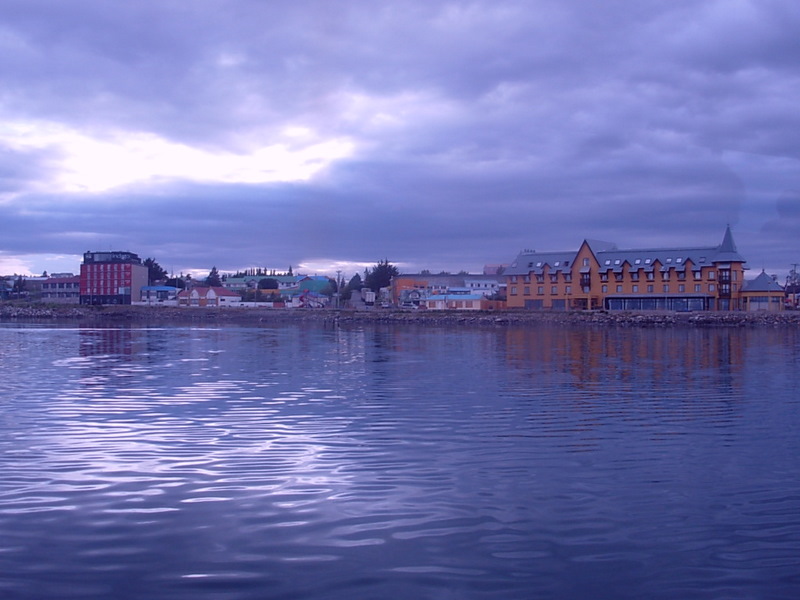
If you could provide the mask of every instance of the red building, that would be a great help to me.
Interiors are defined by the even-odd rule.
[[[115,304],[131,304],[133,297],[138,300],[141,288],[148,285],[148,270],[136,254],[123,251],[109,251],[105,252],[85,252],[80,271],[80,304],[104,305]]]

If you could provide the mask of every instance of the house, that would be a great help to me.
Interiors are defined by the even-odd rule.
[[[134,298],[139,298],[141,287],[148,285],[148,268],[142,264],[141,259],[134,253],[123,251],[108,251],[106,252],[86,252],[80,268],[80,303],[96,305],[131,304]]]
[[[577,250],[562,252],[539,252],[528,250],[522,251],[505,271],[508,308],[564,310],[576,309],[641,310],[737,310],[741,308],[741,293],[744,282],[745,259],[738,253],[730,228],[727,227],[720,245],[669,248],[619,249],[612,243],[585,239]]]
[[[44,302],[62,304],[78,304],[80,301],[80,285],[81,281],[80,276],[76,276],[71,273],[65,273],[61,274],[55,274],[41,282],[41,300]]]
[[[741,292],[742,306],[743,310],[750,311],[755,311],[778,312],[784,309],[785,305],[785,290],[774,278],[768,275],[763,271],[753,280],[746,282]]]
[[[429,296],[433,294],[448,294],[457,289],[465,290],[471,293],[488,296],[501,291],[505,286],[505,281],[503,277],[495,275],[469,274],[436,274],[420,273],[418,274],[401,274],[393,277],[390,286],[390,299],[393,305],[401,305],[408,300],[410,292],[416,291],[425,296]]]
[[[420,300],[419,306],[423,306],[432,310],[480,310],[484,308],[483,303],[485,300],[485,296],[481,294],[459,293],[450,293],[446,294],[435,294],[427,296]]]
[[[179,306],[200,307],[221,307],[238,305],[241,301],[241,297],[237,294],[221,286],[209,287],[198,286],[187,290],[180,291],[177,296]]]
[[[159,286],[145,286],[141,288],[139,304],[165,306],[178,306],[178,295],[180,288],[169,286],[157,285]]]

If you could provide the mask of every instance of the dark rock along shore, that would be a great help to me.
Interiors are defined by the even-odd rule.
[[[412,311],[381,309],[362,311],[323,309],[272,309],[194,308],[125,306],[69,306],[0,304],[0,321],[52,320],[69,321],[98,325],[125,322],[146,324],[151,323],[218,323],[261,324],[273,322],[313,321],[335,323],[381,323],[427,325],[492,325],[496,326],[550,324],[581,324],[615,326],[662,327],[674,326],[767,327],[797,327],[800,323],[800,312],[763,313],[725,312],[674,313],[664,312],[641,313],[637,312],[577,311],[483,311],[479,312],[451,311]]]

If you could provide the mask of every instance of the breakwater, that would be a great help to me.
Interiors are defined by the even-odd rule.
[[[447,311],[375,309],[363,311],[323,309],[265,309],[148,307],[140,306],[83,306],[23,305],[10,303],[0,305],[0,321],[45,320],[72,321],[97,325],[127,322],[145,324],[169,323],[264,324],[275,322],[309,321],[336,324],[384,323],[388,324],[496,326],[550,324],[637,327],[795,327],[800,326],[800,312],[788,311],[779,313],[715,312],[677,313],[667,312],[547,311]]]

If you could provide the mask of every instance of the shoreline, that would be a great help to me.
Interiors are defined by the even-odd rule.
[[[263,309],[118,306],[43,305],[39,306],[4,304],[0,306],[0,322],[43,320],[103,324],[120,322],[146,324],[164,323],[223,324],[256,324],[310,322],[340,324],[457,325],[520,326],[544,324],[637,327],[796,327],[800,326],[800,311],[785,311],[778,313],[716,312],[699,312],[677,313],[672,312],[542,311],[416,311],[397,309],[378,309],[365,311],[325,309]]]

